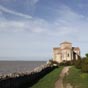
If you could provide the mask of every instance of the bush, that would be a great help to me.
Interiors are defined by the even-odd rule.
[[[64,62],[60,63],[60,66],[71,66],[72,65],[72,61],[62,61]]]
[[[82,69],[81,67],[82,72],[88,72],[88,58],[86,58],[82,60]]]
[[[74,63],[76,67],[76,68],[81,69],[82,60],[80,59],[79,59],[74,62]]]
[[[87,56],[81,59],[80,57],[79,59],[74,61],[74,64],[76,68],[81,69],[82,72],[87,72],[88,74],[88,53],[84,55]]]
[[[86,58],[88,58],[88,53],[85,54]]]

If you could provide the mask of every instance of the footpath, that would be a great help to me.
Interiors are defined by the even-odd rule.
[[[64,67],[60,74],[59,78],[56,82],[55,84],[55,88],[64,88],[64,85],[63,87],[63,77],[64,79],[65,75],[68,75],[68,73],[70,66],[65,66],[67,67]],[[73,88],[69,85],[66,86],[68,87],[65,87],[66,88]]]

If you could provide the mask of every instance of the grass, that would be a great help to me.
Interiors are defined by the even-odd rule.
[[[30,88],[54,88],[55,83],[58,78],[61,71],[63,67],[59,67],[61,68],[57,68],[45,76],[41,79],[40,79],[38,83],[37,83],[33,86]]]
[[[65,75],[64,82],[65,83],[69,83],[73,86],[75,87],[73,88],[88,88],[88,73],[82,73],[80,69],[75,69],[77,68],[74,67],[70,68],[68,77],[67,75],[66,77]]]

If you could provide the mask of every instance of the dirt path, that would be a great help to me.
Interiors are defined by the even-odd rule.
[[[68,74],[68,73],[70,66],[66,66],[66,68],[65,66],[60,74],[60,77],[59,78],[56,82],[55,84],[55,88],[64,88],[63,85],[63,79],[66,74]]]

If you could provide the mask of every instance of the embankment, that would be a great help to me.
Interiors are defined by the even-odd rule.
[[[29,88],[36,83],[44,76],[56,68],[56,67],[46,64],[44,65],[43,65],[34,69],[34,70],[29,73],[28,72],[22,73],[18,72],[20,73],[13,73],[6,75],[4,75],[0,76],[0,88]]]

